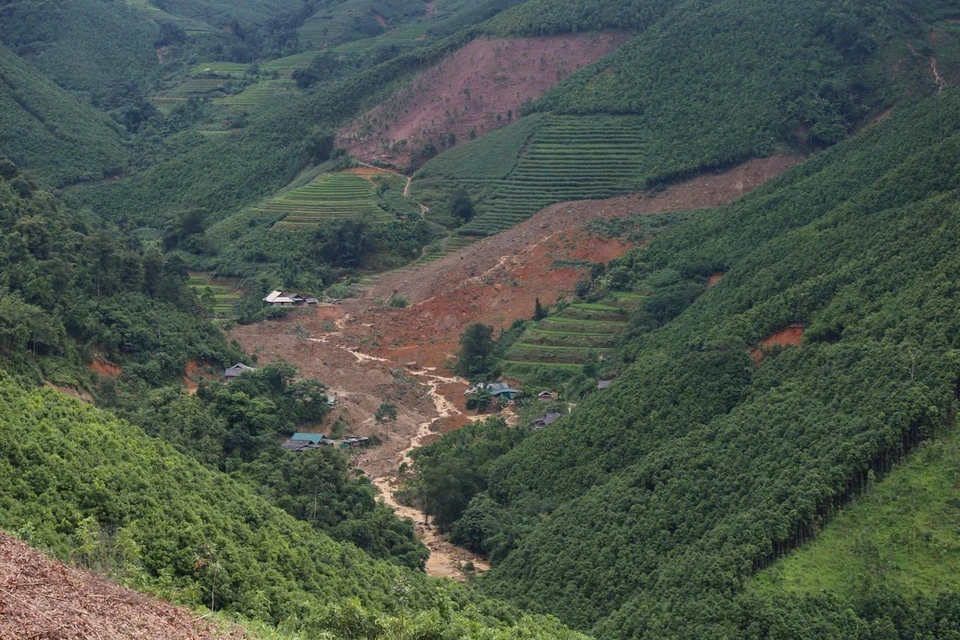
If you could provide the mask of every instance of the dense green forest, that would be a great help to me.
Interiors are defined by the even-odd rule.
[[[36,172],[41,179],[54,186],[89,179],[95,180],[121,169],[128,161],[128,152],[124,147],[119,127],[109,118],[77,100],[36,72],[4,46],[0,45],[0,110],[3,114],[3,125],[0,129],[0,151],[19,164]]]
[[[956,257],[960,95],[954,90],[894,114],[890,119],[817,156],[735,204],[695,215],[609,266],[597,285],[652,296],[656,282],[686,282],[700,287],[700,296],[660,328],[640,314],[622,341],[618,380],[585,400],[568,419],[526,439],[487,467],[485,492],[475,497],[459,525],[472,545],[503,560],[481,581],[487,591],[534,609],[553,612],[572,625],[603,637],[801,637],[803,628],[816,625],[826,637],[876,637],[882,628],[903,636],[957,632],[957,594],[915,588],[913,580],[874,580],[875,590],[841,589],[828,593],[742,592],[751,575],[815,536],[851,498],[871,487],[922,440],[939,437],[953,427],[958,379],[956,282],[960,272]],[[765,338],[789,326],[805,327],[800,348],[773,347],[758,366],[748,352]],[[726,276],[710,290],[702,283],[718,272]],[[455,456],[442,459],[445,467],[468,464]]]

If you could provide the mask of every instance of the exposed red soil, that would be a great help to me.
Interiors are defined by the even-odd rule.
[[[120,366],[100,358],[95,358],[91,363],[87,365],[88,369],[102,376],[111,377],[119,377],[123,372]]]
[[[372,17],[376,20],[380,27],[384,28],[388,27],[388,22],[383,16],[375,11],[371,13]]]
[[[435,2],[432,0],[427,0],[424,2],[425,8],[425,17],[428,18],[433,16],[436,12]]]
[[[759,365],[769,351],[777,347],[783,347],[792,346],[799,347],[802,342],[802,338],[805,328],[801,325],[791,325],[768,336],[761,341],[758,345],[751,349],[750,354],[756,364]]]
[[[713,287],[720,283],[725,276],[725,273],[715,273],[708,276],[707,285],[709,289]]]
[[[381,162],[403,169],[412,167],[426,144],[431,141],[438,149],[449,148],[449,135],[454,134],[457,144],[470,140],[472,130],[478,136],[506,125],[519,116],[519,108],[527,99],[536,99],[562,79],[611,52],[628,39],[628,34],[609,33],[586,35],[569,35],[516,39],[476,39],[429,70],[405,88],[337,133],[336,145],[347,149],[351,155],[369,162]]]
[[[186,366],[183,375],[183,384],[188,393],[192,395],[197,391],[200,381],[206,379],[208,380],[218,378],[217,374],[210,370],[209,366],[190,360]]]
[[[241,630],[218,630],[189,611],[121,587],[91,573],[72,568],[50,559],[7,534],[0,534],[0,640],[44,639],[49,640],[126,640],[130,639],[169,640],[244,638],[246,634]]]
[[[515,318],[531,317],[537,297],[543,304],[555,302],[560,296],[569,294],[582,274],[578,269],[549,269],[556,259],[606,262],[622,255],[630,246],[616,240],[601,240],[583,231],[589,220],[633,214],[657,213],[720,205],[732,201],[778,175],[801,159],[790,156],[778,156],[750,161],[722,174],[705,175],[652,196],[632,195],[606,200],[585,200],[552,205],[520,225],[422,267],[387,273],[366,294],[367,299],[387,299],[395,290],[414,306],[403,310],[386,310],[376,313],[377,332],[384,336],[377,354],[401,362],[414,360],[428,366],[439,366],[456,351],[459,334],[469,324],[482,321],[497,328],[510,326]]]
[[[261,364],[281,357],[301,367],[302,373],[326,383],[340,400],[319,430],[323,431],[342,415],[355,435],[378,435],[385,444],[357,453],[356,464],[385,488],[389,488],[411,444],[420,445],[470,420],[464,406],[465,381],[453,379],[442,367],[455,354],[460,334],[469,323],[480,322],[507,329],[515,318],[531,318],[537,297],[545,305],[570,292],[584,271],[576,268],[550,268],[558,260],[608,262],[631,248],[621,240],[597,238],[584,228],[594,218],[665,212],[720,205],[740,197],[798,162],[799,158],[781,156],[751,161],[727,172],[702,176],[653,196],[633,195],[609,200],[568,202],[551,206],[520,225],[431,263],[383,274],[378,283],[359,296],[337,304],[297,310],[283,320],[233,328],[232,334],[247,351],[259,350]],[[442,567],[430,564],[433,575],[449,575],[463,558],[462,550],[451,550],[435,537],[429,539],[434,553],[443,556]],[[398,405],[398,421],[389,425],[377,425],[372,416],[384,400]],[[404,309],[387,308],[383,303],[396,291],[412,304]],[[293,331],[298,323],[311,334],[306,338]]]

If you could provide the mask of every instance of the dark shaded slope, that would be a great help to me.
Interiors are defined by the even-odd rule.
[[[98,179],[122,166],[128,159],[117,126],[113,121],[80,102],[45,78],[0,44],[0,152],[8,156],[23,168],[33,170],[44,180],[54,185],[62,185],[85,179]]]

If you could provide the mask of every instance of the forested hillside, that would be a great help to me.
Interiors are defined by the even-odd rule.
[[[576,638],[553,619],[526,616],[509,607],[472,595],[469,591],[369,558],[353,545],[336,543],[253,495],[249,489],[174,452],[170,446],[145,436],[138,428],[51,391],[25,391],[3,373],[0,386],[0,526],[57,555],[91,566],[131,585],[192,606],[205,605],[276,623],[282,620],[287,631],[330,632],[363,638],[414,637]]]
[[[960,212],[957,208],[960,94],[953,90],[906,110],[803,164],[738,203],[697,215],[612,264],[597,284],[596,296],[615,289],[647,296],[646,313],[638,313],[623,336],[619,379],[578,406],[571,416],[526,439],[491,465],[480,485],[488,490],[474,499],[453,532],[502,561],[483,580],[487,592],[551,613],[602,638],[765,637],[802,637],[804,628],[816,624],[830,638],[871,637],[881,627],[903,634],[957,632],[956,592],[915,588],[915,579],[873,580],[873,590],[841,589],[827,594],[787,595],[773,587],[758,595],[738,595],[752,574],[815,536],[851,498],[869,489],[920,442],[955,428],[958,316],[956,289]],[[755,349],[762,341],[788,327],[803,327],[801,346]],[[684,312],[676,293],[699,286],[700,295]],[[722,272],[723,280],[708,290],[706,280]]]
[[[0,6],[0,41],[10,48],[61,87],[73,92],[90,103],[111,108],[111,102],[122,99],[124,93],[144,93],[148,81],[160,66],[153,46],[160,38],[160,27],[122,0],[93,1],[79,0],[44,2],[33,0],[15,0]]]
[[[0,45],[0,111],[4,115],[0,132],[0,151],[18,163],[33,170],[44,180],[55,186],[87,179],[98,179],[121,168],[127,162],[128,156],[118,127],[112,120],[80,102],[35,71],[6,48]]]

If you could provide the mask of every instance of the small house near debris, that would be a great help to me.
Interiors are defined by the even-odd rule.
[[[237,378],[245,372],[256,371],[256,369],[242,363],[238,363],[225,370],[224,377],[227,381],[231,381]]]
[[[470,388],[464,392],[464,395],[472,395],[484,390],[494,396],[512,400],[522,392],[516,389],[511,388],[509,384],[504,382],[498,382],[494,383],[480,383]]]
[[[291,438],[281,444],[282,447],[286,450],[298,453],[304,451],[330,446],[334,446],[336,442],[320,434],[308,433],[298,433],[294,434]]]
[[[605,389],[611,385],[613,381],[614,380],[599,380],[597,384],[597,389],[600,390]]]
[[[539,431],[554,422],[562,416],[562,414],[555,411],[551,411],[536,419],[531,425],[531,429],[535,431]]]
[[[318,299],[314,297],[306,297],[296,293],[285,293],[278,290],[274,290],[262,300],[274,306],[294,306],[315,305],[319,303]]]
[[[364,436],[351,436],[343,439],[340,445],[341,448],[352,448],[357,447],[364,446],[368,444],[371,438]]]
[[[538,395],[538,400],[546,402],[547,401],[552,401],[556,400],[558,396],[555,392],[544,390],[546,391],[541,391]]]

